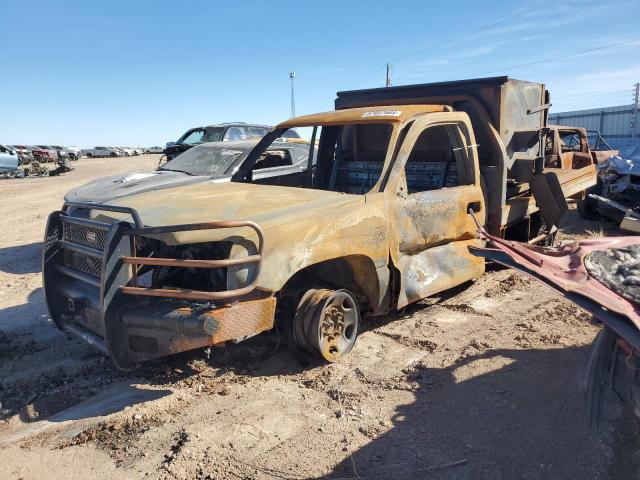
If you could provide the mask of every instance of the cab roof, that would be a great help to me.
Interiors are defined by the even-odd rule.
[[[320,125],[335,125],[351,123],[401,123],[414,116],[426,113],[430,113],[452,111],[451,106],[422,104],[420,105],[395,105],[355,108],[350,108],[296,117],[279,124],[276,128],[287,128]]]

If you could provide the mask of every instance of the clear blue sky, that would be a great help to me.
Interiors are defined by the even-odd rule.
[[[385,61],[392,63],[394,85],[504,74],[548,84],[556,111],[631,102],[633,83],[640,81],[640,41],[561,60],[517,68],[513,66],[640,37],[640,3],[636,0],[593,0],[545,1],[503,0],[430,2],[423,0],[390,2],[326,0],[320,2],[280,1],[199,1],[181,2],[108,0],[103,2],[77,1],[2,0],[0,15],[0,143],[57,143],[81,145],[156,145],[175,139],[189,127],[226,121],[241,121],[274,124],[290,116],[288,71],[296,70],[297,114],[331,110],[336,90],[383,86]]]

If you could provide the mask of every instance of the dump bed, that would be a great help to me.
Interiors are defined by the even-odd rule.
[[[562,211],[566,197],[581,195],[585,188],[595,184],[595,169],[592,164],[582,168],[570,167],[568,171],[557,169],[548,172],[555,178],[550,179],[557,187],[534,188],[538,193],[532,191],[530,183],[534,162],[540,153],[539,134],[547,135],[539,129],[546,127],[549,104],[549,93],[543,84],[513,79],[506,76],[485,78],[338,92],[335,102],[336,109],[405,104],[425,104],[448,105],[469,115],[475,133],[480,169],[485,188],[485,201],[487,209],[487,226],[490,232],[504,234],[504,228],[526,219],[541,208],[547,211]],[[552,206],[543,205],[550,197]]]
[[[511,79],[506,76],[410,85],[338,92],[335,102],[336,109],[378,105],[403,104],[444,104],[453,106],[456,110],[468,112],[480,145],[481,164],[483,159],[490,164],[489,158],[494,156],[484,148],[492,145],[482,141],[490,134],[487,130],[487,120],[492,125],[508,152],[507,167],[510,168],[513,161],[513,154],[517,149],[510,146],[515,131],[536,131],[541,127],[546,126],[549,98],[545,85],[533,82]]]

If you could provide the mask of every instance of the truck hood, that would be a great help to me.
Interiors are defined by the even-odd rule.
[[[183,186],[161,191],[155,191],[127,197],[109,203],[115,205],[130,207],[136,209],[146,226],[160,226],[230,220],[251,220],[265,230],[313,216],[319,216],[319,223],[336,215],[337,209],[350,205],[364,204],[365,196],[318,190],[289,187],[228,182]],[[183,232],[165,240],[172,243],[213,240],[217,236],[213,230],[194,232]],[[109,217],[126,218],[117,214],[109,213]],[[231,232],[227,231],[224,236]]]
[[[206,182],[212,179],[208,176],[191,176],[180,172],[162,171],[152,172],[134,172],[121,175],[99,178],[74,189],[65,194],[65,201],[103,203],[132,195],[179,186]]]

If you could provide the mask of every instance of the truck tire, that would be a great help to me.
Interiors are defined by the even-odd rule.
[[[93,154],[90,152],[89,152],[86,154],[87,158],[93,158]]]
[[[596,430],[606,437],[611,437],[616,429],[622,424],[632,422],[638,422],[640,415],[640,377],[637,373],[638,365],[636,360],[630,357],[620,345],[618,335],[608,327],[604,326],[593,342],[585,386],[585,393],[586,407],[590,422]]]
[[[360,310],[355,296],[347,290],[310,289],[301,297],[293,317],[293,322],[291,334],[294,345],[318,357],[327,362],[335,362],[350,352],[354,345],[358,334],[360,319]]]

